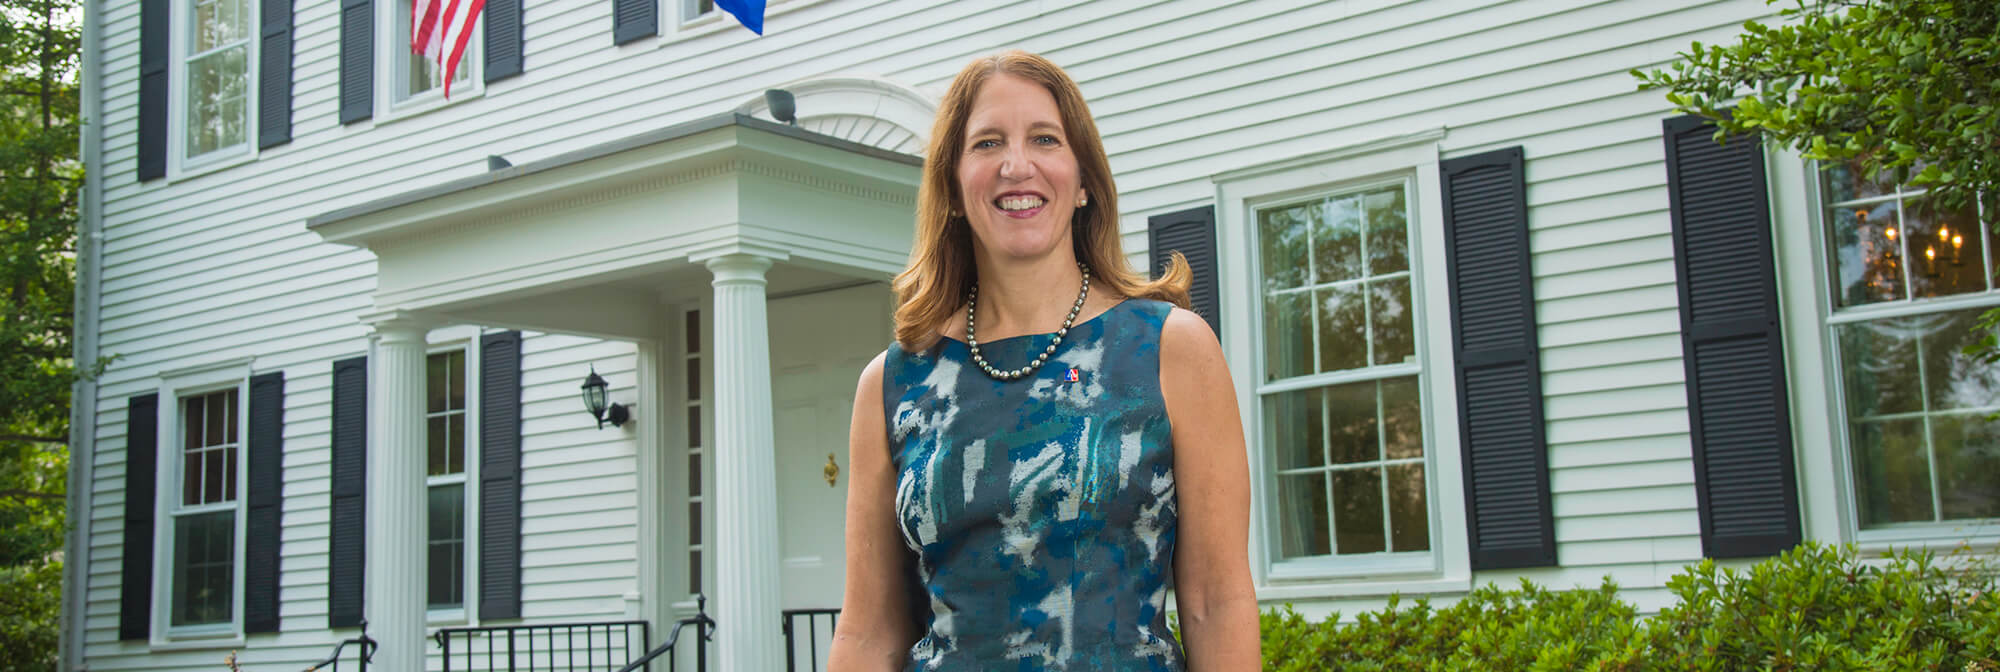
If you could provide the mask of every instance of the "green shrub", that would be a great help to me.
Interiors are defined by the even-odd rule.
[[[1445,608],[1422,598],[1406,609],[1395,595],[1384,610],[1363,613],[1344,625],[1338,612],[1319,623],[1309,621],[1287,605],[1262,614],[1265,670],[1447,671],[1480,670],[1655,672],[1762,670],[1949,670],[1955,672],[2000,672],[2000,600],[1988,564],[1958,557],[1946,564],[1926,553],[1898,553],[1877,564],[1858,560],[1852,550],[1807,544],[1742,571],[1719,568],[1710,560],[1691,566],[1667,582],[1679,603],[1644,621],[1608,579],[1595,590],[1550,591],[1525,580],[1514,590],[1487,584]]]

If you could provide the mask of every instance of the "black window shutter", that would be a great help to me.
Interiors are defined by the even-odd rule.
[[[339,121],[344,124],[369,119],[373,109],[373,36],[373,0],[341,0],[340,41],[340,98]]]
[[[658,0],[614,0],[614,44],[620,45],[658,34]]]
[[[124,502],[123,550],[120,599],[119,636],[121,640],[143,640],[148,638],[150,629],[156,487],[158,394],[130,397],[128,404]]]
[[[330,628],[359,626],[363,618],[365,547],[365,511],[368,389],[368,360],[365,356],[337,361],[333,364],[331,443],[332,454],[328,605]]]
[[[485,59],[484,81],[490,83],[521,74],[523,70],[524,27],[522,22],[523,0],[488,0],[483,9],[486,26],[484,35]]]
[[[1493,569],[1547,566],[1557,564],[1547,461],[1542,391],[1529,250],[1522,149],[1518,146],[1441,162],[1456,383],[1472,569]]]
[[[289,142],[291,138],[293,71],[293,0],[262,0],[262,17],[259,72],[259,148],[267,148]]]
[[[141,0],[138,142],[137,178],[142,181],[163,177],[166,173],[168,128],[168,90],[171,0]]]
[[[1163,274],[1173,251],[1180,251],[1194,272],[1190,298],[1194,311],[1204,318],[1219,337],[1221,333],[1215,233],[1215,213],[1212,205],[1148,217],[1148,245],[1152,277],[1157,278]]]
[[[279,632],[280,561],[283,488],[283,429],[284,377],[281,371],[252,376],[249,389],[249,437],[247,452],[249,478],[245,580],[245,630],[250,633]]]
[[[521,613],[521,515],[520,482],[522,417],[521,406],[521,332],[509,331],[482,335],[480,348],[479,413],[479,559],[480,564],[479,613],[481,618],[518,618]]]
[[[1713,141],[1715,127],[1696,115],[1668,119],[1663,123],[1696,486],[1704,551],[1707,557],[1769,556],[1790,548],[1801,540],[1786,379],[1775,281],[1770,212],[1761,145],[1755,136],[1732,136],[1724,145]]]

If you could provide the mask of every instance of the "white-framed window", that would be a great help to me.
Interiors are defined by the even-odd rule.
[[[434,109],[463,99],[477,97],[483,93],[483,34],[485,23],[482,16],[466,40],[465,50],[453,74],[449,101],[445,97],[443,68],[439,67],[436,58],[414,52],[412,26],[420,17],[413,17],[414,0],[395,0],[378,3],[377,25],[382,27],[378,40],[382,50],[377,59],[377,80],[382,94],[376,98],[387,108],[380,110],[384,119]]]
[[[707,451],[702,422],[704,403],[702,370],[704,361],[702,311],[695,309],[684,312],[684,339],[685,421],[687,456],[687,546],[689,550],[687,580],[687,595],[704,594],[704,559],[706,547],[704,533],[706,491],[705,487]]]
[[[671,15],[677,16],[683,24],[707,17],[715,15],[718,11],[714,4],[713,0],[666,0],[672,5],[677,5],[677,12]]]
[[[1255,500],[1252,557],[1260,595],[1355,595],[1387,591],[1450,591],[1466,586],[1470,576],[1463,510],[1451,349],[1448,304],[1437,149],[1442,129],[1285,159],[1217,175],[1218,255],[1222,259],[1223,340],[1247,415]]]
[[[2000,370],[1978,364],[1961,349],[1973,340],[1975,319],[1985,310],[2000,305],[2000,277],[1996,277],[1994,215],[1989,204],[1945,210],[1923,191],[1847,165],[1833,165],[1819,172],[1816,184],[1818,268],[1829,289],[1820,306],[1838,444],[1844,447],[1846,486],[1852,522],[1860,541],[1960,537],[1968,523],[2000,523],[2000,423],[1986,419],[2000,410]]]
[[[248,413],[243,408],[248,397],[249,359],[242,359],[163,374],[159,392],[156,499],[154,599],[153,645],[170,645],[178,641],[242,638],[243,621],[246,508],[243,502],[247,472]]]
[[[463,334],[441,333],[445,340],[431,344],[426,361],[425,390],[426,447],[426,600],[428,620],[435,623],[463,623],[471,620],[477,566],[476,537],[477,521],[477,424],[469,409],[476,408],[476,378],[469,370],[469,363],[477,361],[475,329]]]
[[[257,0],[174,0],[171,20],[173,65],[170,75],[170,152],[176,172],[228,165],[255,155],[256,82],[258,6]]]

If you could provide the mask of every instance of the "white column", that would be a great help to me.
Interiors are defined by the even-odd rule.
[[[716,556],[716,594],[710,604],[716,620],[719,670],[765,672],[783,669],[779,561],[772,423],[770,361],[765,272],[773,265],[770,258],[746,254],[729,254],[705,260],[713,275],[714,298],[713,317],[715,452],[715,530],[710,532]]]
[[[370,439],[367,452],[365,602],[368,633],[381,645],[371,667],[386,670],[424,670],[426,647],[426,442],[424,405],[427,326],[399,317],[373,323],[377,340],[370,375]]]

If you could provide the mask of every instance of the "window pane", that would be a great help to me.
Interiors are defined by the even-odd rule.
[[[1422,464],[1404,464],[1387,467],[1391,527],[1393,552],[1429,550],[1427,494]]]
[[[1317,370],[1323,372],[1360,368],[1367,365],[1368,357],[1366,338],[1365,298],[1360,284],[1327,287],[1314,290],[1318,310],[1319,328],[1319,365]]]
[[[185,399],[183,416],[184,450],[196,450],[206,445],[203,439],[205,397],[198,396]]]
[[[1322,394],[1319,388],[1273,394],[1265,398],[1266,419],[1265,424],[1266,443],[1274,447],[1278,467],[1280,470],[1325,465],[1324,446],[1325,436],[1322,423]]]
[[[237,450],[234,446],[221,450],[225,456],[222,473],[219,478],[224,484],[224,501],[237,501]]]
[[[463,349],[448,353],[449,385],[448,407],[453,410],[462,410],[466,408],[466,353]]]
[[[1939,416],[1932,419],[1932,436],[1935,444],[1940,503],[1944,520],[2000,517],[2000,423],[1989,421],[1981,414]]]
[[[203,469],[202,500],[203,504],[226,501],[224,497],[224,482],[229,479],[225,467],[225,450],[207,450],[203,454],[204,465]]]
[[[182,506],[195,506],[201,504],[201,483],[203,458],[201,452],[184,452],[183,457],[184,466],[181,485],[182,499]]]
[[[688,447],[702,447],[701,407],[697,406],[687,407]]]
[[[701,312],[697,310],[686,313],[685,330],[686,351],[690,354],[697,354],[701,352],[702,341]]]
[[[1423,456],[1423,432],[1419,381],[1416,376],[1404,377],[1381,380],[1384,443],[1386,457],[1390,459],[1417,458]]]
[[[234,390],[229,390],[224,397],[224,405],[227,410],[223,421],[227,437],[227,444],[238,444],[238,412],[237,395]]]
[[[702,453],[689,453],[688,458],[687,474],[688,478],[688,492],[690,497],[698,497],[702,495]]]
[[[232,619],[234,542],[234,510],[176,517],[175,522],[175,543],[171,613],[171,624],[177,626],[228,622]]]
[[[1265,348],[1266,382],[1311,373],[1313,368],[1310,291],[1266,295],[1263,325]]]
[[[427,447],[427,475],[435,476],[447,473],[446,469],[448,446],[448,425],[446,417],[439,416],[428,418]]]
[[[1319,218],[1319,203],[1316,201],[1260,210],[1258,214],[1262,270],[1264,291],[1300,287],[1307,283],[1307,228],[1316,225]]]
[[[1281,550],[1284,557],[1296,557],[1331,554],[1331,548],[1329,535],[1326,478],[1324,474],[1314,474],[1279,477],[1280,515],[1283,525],[1281,532]]]
[[[688,592],[692,594],[697,593],[702,593],[702,554],[700,550],[694,550],[690,552],[689,575],[689,585]]]
[[[197,0],[194,6],[194,19],[190,24],[191,34],[190,54],[198,54],[248,37],[250,22],[249,10],[250,4],[248,0]]]
[[[449,426],[447,446],[448,450],[448,458],[446,466],[449,474],[465,473],[466,448],[465,450],[466,432],[465,424],[466,414],[460,411],[449,416]]]
[[[1382,458],[1377,417],[1377,384],[1372,380],[1324,388],[1329,422],[1327,429],[1332,460],[1337,464],[1376,461]]]
[[[1830,263],[1835,283],[1836,301],[1839,306],[1854,306],[1903,298],[1904,276],[1900,238],[1903,234],[1895,213],[1897,203],[1890,201],[1849,207],[1833,208],[1828,214]]]
[[[1975,340],[1974,330],[1983,308],[1950,313],[1934,314],[1911,319],[1925,326],[1923,339],[1922,362],[1930,411],[1965,409],[1989,409],[2000,405],[2000,368],[1982,363],[1962,351]]]
[[[210,446],[221,445],[227,442],[226,428],[228,423],[230,395],[216,393],[210,395],[206,405],[205,416],[204,446]]]
[[[1315,272],[1314,283],[1324,283],[1361,278],[1362,199],[1357,195],[1329,199],[1326,203],[1326,211],[1313,230]]]
[[[688,516],[689,544],[698,545],[702,543],[702,525],[703,519],[701,501],[690,502]]]
[[[1370,317],[1374,364],[1383,365],[1397,364],[1414,361],[1414,337],[1410,282],[1407,277],[1370,282],[1368,286]]]
[[[188,60],[187,121],[187,156],[195,157],[242,144],[246,141],[248,76],[247,43]]]
[[[1851,423],[1859,511],[1863,525],[1933,520],[1929,467],[1923,443],[1923,424],[1921,420],[1896,420],[1888,421]]]
[[[448,409],[449,380],[449,364],[448,353],[437,353],[428,355],[426,365],[426,413],[439,413]]]
[[[1378,275],[1409,270],[1408,249],[1407,209],[1403,187],[1398,186],[1362,195],[1367,222],[1369,275]]]
[[[1909,236],[1912,298],[1925,298],[1986,291],[1986,283],[1976,209],[1970,205],[1955,211],[1943,211],[1930,199],[1917,198],[1905,200],[1903,233]]]
[[[1826,165],[1822,173],[1826,189],[1824,196],[1827,202],[1834,203],[1880,196],[1895,193],[1895,183],[1893,176],[1886,173],[1863,173],[1851,164],[1841,163]]]
[[[1838,325],[1835,330],[1841,353],[1843,381],[1850,420],[1885,414],[1923,411],[1916,351],[1916,340],[1920,333],[1907,318]]]
[[[448,484],[429,487],[428,513],[427,602],[430,607],[454,607],[463,605],[464,578],[464,484]]]
[[[686,369],[685,378],[687,387],[686,392],[687,400],[696,401],[702,399],[702,382],[700,361],[692,361]]]
[[[1337,553],[1343,555],[1386,551],[1386,539],[1383,528],[1382,473],[1379,468],[1368,468],[1332,472],[1336,542]]]

